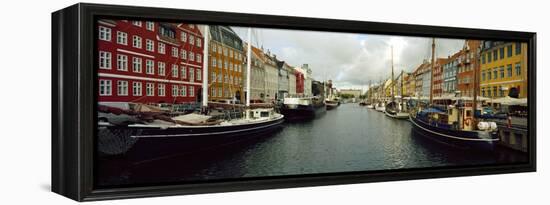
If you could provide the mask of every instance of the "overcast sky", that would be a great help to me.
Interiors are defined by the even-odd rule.
[[[391,76],[391,49],[393,45],[394,59],[394,71],[396,75],[403,70],[410,72],[425,59],[430,60],[431,56],[431,38],[364,34],[328,32],[276,29],[253,29],[251,44],[260,48],[262,45],[265,51],[269,50],[276,55],[279,60],[283,60],[293,66],[299,66],[305,63],[309,64],[315,79],[323,81],[331,78],[338,89],[347,88],[366,89],[370,80],[374,84]],[[463,48],[464,40],[454,39],[444,39],[436,38],[436,57],[446,57]],[[242,39],[247,40],[247,28],[232,27]]]

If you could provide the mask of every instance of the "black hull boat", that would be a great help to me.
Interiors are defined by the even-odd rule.
[[[405,119],[405,120],[409,118],[409,114],[405,112],[401,111],[399,107],[400,105],[395,102],[389,102],[385,107],[385,114],[390,117],[392,118],[399,119]]]
[[[473,150],[480,151],[493,151],[495,146],[499,139],[496,131],[488,132],[490,131],[467,131],[450,129],[442,125],[435,122],[430,123],[417,117],[411,115],[409,118],[414,128],[417,132],[421,133],[421,135],[429,138],[456,148]]]
[[[320,104],[322,105],[303,105],[291,106],[283,105],[281,108],[281,114],[283,114],[284,115],[286,120],[291,121],[297,121],[314,119],[316,117],[321,115],[325,113],[327,109],[326,108],[325,104]]]
[[[253,138],[261,137],[265,137],[267,133],[272,132],[280,128],[284,120],[284,116],[280,115],[276,118],[262,121],[237,124],[228,124],[200,126],[187,126],[165,127],[142,125],[120,126],[109,126],[99,125],[98,134],[98,153],[102,156],[117,156],[135,160],[151,160],[173,156],[180,155],[190,154],[202,151],[209,150],[229,145]]]

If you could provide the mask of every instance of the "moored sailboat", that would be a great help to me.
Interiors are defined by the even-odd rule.
[[[393,55],[393,46],[391,49],[391,80],[391,102],[387,103],[384,110],[386,115],[392,118],[399,119],[408,119],[408,113],[404,111],[404,105],[402,102],[401,104],[396,101],[395,92],[395,81],[394,76]],[[403,79],[401,79],[401,94],[403,94]],[[400,100],[403,102],[404,98],[403,100],[400,96]],[[400,76],[403,77],[403,71]]]

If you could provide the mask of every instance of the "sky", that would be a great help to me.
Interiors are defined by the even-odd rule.
[[[393,57],[394,71],[397,76],[401,71],[410,72],[422,63],[424,59],[431,60],[431,38],[402,36],[365,34],[330,32],[276,29],[252,28],[251,43],[260,49],[263,45],[264,51],[270,50],[280,60],[286,61],[289,65],[298,66],[307,63],[312,70],[314,79],[322,81],[332,80],[337,89],[366,89],[371,81],[373,85],[391,76],[391,50],[393,46]],[[464,39],[446,39],[436,38],[436,57],[443,58],[453,54],[461,49],[464,43]],[[247,28],[239,27],[232,27],[239,36],[246,41],[248,39]]]

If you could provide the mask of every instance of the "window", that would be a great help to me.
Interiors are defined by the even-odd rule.
[[[221,54],[222,53],[222,49],[221,45],[218,45],[218,54]]]
[[[214,44],[212,44],[212,51],[215,53],[217,50],[217,46]]]
[[[202,39],[198,38],[196,38],[197,44],[196,42],[196,46],[200,48],[202,45]]]
[[[482,88],[482,92],[481,90],[482,94],[483,95],[481,96],[486,97],[485,88]]]
[[[214,72],[213,71],[211,75],[212,80],[210,81],[215,82],[216,82],[216,73]]]
[[[168,27],[163,25],[159,25],[159,32],[162,36],[170,38],[176,40],[174,29],[173,31],[172,29]]]
[[[230,50],[229,55],[230,58],[233,58],[234,57],[233,52],[233,50]]]
[[[99,85],[99,95],[102,96],[110,96],[112,92],[112,81],[110,80],[100,80]]]
[[[127,45],[127,33],[119,31],[117,31],[117,43],[123,45]]]
[[[511,57],[513,52],[512,49],[512,45],[511,44],[507,46],[507,57]]]
[[[165,54],[165,44],[161,42],[159,42],[158,45],[158,52],[161,54]]]
[[[158,95],[161,96],[165,96],[165,84],[158,84]]]
[[[194,52],[190,52],[189,56],[189,60],[191,61],[195,61],[194,60],[195,57]]]
[[[197,54],[197,59],[196,59],[198,63],[201,63],[202,61],[202,55],[201,54]]]
[[[500,97],[504,97],[504,89],[503,91],[502,86],[499,86],[499,89]]]
[[[489,70],[487,70],[487,76],[488,80],[491,80],[492,78],[491,71]]]
[[[194,81],[194,69],[190,67],[189,70],[189,81],[192,82]]]
[[[154,84],[152,83],[146,83],[146,96],[154,96]]]
[[[107,41],[111,41],[111,29],[106,27],[100,26],[99,27],[99,39],[102,40]]]
[[[202,70],[200,69],[196,69],[197,74],[196,75],[196,79],[200,81],[201,79],[202,81]]]
[[[493,70],[493,75],[494,79],[497,79],[498,77],[498,70],[499,69],[495,68]]]
[[[142,96],[142,86],[141,82],[133,82],[132,86],[133,90],[133,96]]]
[[[229,63],[229,69],[232,70],[233,70],[234,64],[233,63]]]
[[[515,65],[516,75],[519,76],[521,75],[521,64],[520,63],[516,63]]]
[[[178,56],[178,48],[174,47],[172,47],[172,56],[177,58]]]
[[[154,22],[147,21],[146,24],[146,29],[150,31],[154,31]]]
[[[148,39],[146,39],[146,50],[149,51],[154,52],[154,42],[152,40]]]
[[[186,42],[187,40],[187,33],[183,32],[181,32],[180,35],[180,39],[182,42]]]
[[[165,76],[165,68],[166,64],[163,62],[158,62],[158,74],[161,76]]]
[[[503,59],[505,55],[504,53],[505,49],[506,48],[502,47],[500,49],[500,59]]]
[[[189,89],[189,95],[190,97],[194,97],[195,93],[194,95],[194,86],[190,86]]]
[[[141,73],[142,71],[142,59],[138,57],[133,57],[133,72]]]
[[[222,73],[219,73],[217,76],[218,79],[216,80],[221,83],[222,81],[223,83],[222,79],[223,75],[222,77]]]
[[[516,43],[515,46],[515,51],[516,49],[515,54],[517,55],[521,54],[521,43]]]
[[[488,87],[487,90],[487,97],[491,97],[492,96],[490,87]]]
[[[187,86],[183,85],[181,88],[181,96],[185,96],[183,97],[187,96]]]
[[[493,52],[493,59],[495,62],[498,58],[498,52],[496,51],[499,51],[495,49]]]
[[[484,71],[482,74],[482,81],[485,81],[486,77],[486,73]]]
[[[128,71],[128,56],[126,55],[118,54],[117,57],[117,70],[124,71]]]
[[[492,60],[492,57],[490,52],[488,52],[487,55],[487,61],[489,64]]]
[[[118,82],[117,80],[117,95],[120,96],[127,96],[128,94],[128,81],[123,81],[119,80]]]
[[[141,37],[137,36],[134,35],[133,38],[133,47],[137,48],[141,48],[142,46],[142,41]]]
[[[504,78],[505,75],[504,70],[504,66],[501,66],[500,69],[500,78]]]
[[[132,23],[133,25],[141,27],[142,26],[142,22],[140,21],[132,21]]]
[[[187,51],[182,49],[181,52],[181,58],[183,59],[187,59]]]
[[[110,52],[100,51],[99,54],[99,68],[102,69],[111,69],[111,54]]]
[[[178,66],[175,64],[173,64],[172,67],[172,77],[177,78],[178,76]]]
[[[497,93],[498,95],[497,90],[498,88],[495,86],[493,88],[493,96],[496,97],[497,97]]]
[[[228,69],[228,63],[225,59],[224,62],[224,69]]]
[[[194,45],[195,42],[194,37],[193,35],[189,35],[189,44]]]
[[[227,48],[223,48],[223,55],[226,56],[228,55],[228,49]]]
[[[507,77],[512,77],[512,64],[508,64],[507,67]]]
[[[177,85],[172,85],[172,95],[173,97],[177,97],[179,93],[179,89]]]
[[[212,67],[217,67],[217,59],[216,58],[212,58]]]
[[[218,88],[218,97],[222,97],[222,88],[220,88],[222,87]]]
[[[146,62],[146,73],[149,74],[154,74],[154,61],[152,60],[147,59]]]
[[[212,97],[215,97],[216,95],[216,88],[214,87],[211,88],[211,93],[210,93]]]
[[[187,77],[187,68],[184,66],[182,66],[181,69],[181,75],[182,79],[188,78]]]

